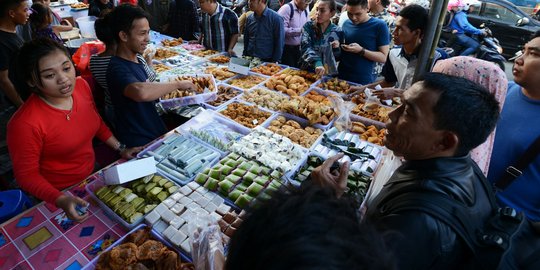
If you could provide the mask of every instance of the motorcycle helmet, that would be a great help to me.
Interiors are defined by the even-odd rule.
[[[452,11],[452,9],[456,7],[460,9],[460,10],[465,6],[462,0],[450,0],[448,3],[447,9],[450,11]]]

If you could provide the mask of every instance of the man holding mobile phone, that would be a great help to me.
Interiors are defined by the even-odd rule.
[[[388,27],[384,21],[369,16],[368,0],[349,0],[347,3],[347,12],[349,19],[343,25],[343,30],[345,38],[345,44],[341,45],[343,50],[341,60],[338,69],[340,78],[346,80],[362,84],[368,84],[374,82],[373,70],[375,62],[385,63],[389,48],[389,32]]]

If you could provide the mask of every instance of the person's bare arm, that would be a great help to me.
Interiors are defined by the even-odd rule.
[[[194,91],[196,88],[194,84],[189,81],[179,81],[175,82],[166,82],[162,83],[150,82],[140,82],[129,84],[124,90],[124,95],[129,98],[135,101],[140,102],[154,101],[163,96],[178,89]]]
[[[228,52],[230,56],[235,56],[236,54],[234,52],[234,48],[236,44],[239,37],[239,34],[236,34],[232,35],[228,48]]]
[[[23,103],[23,101],[17,92],[8,75],[8,70],[3,70],[1,71],[0,72],[0,88],[11,102],[17,107],[20,107]]]

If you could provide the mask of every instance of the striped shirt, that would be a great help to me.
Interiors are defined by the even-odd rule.
[[[228,51],[228,47],[232,36],[239,33],[238,20],[237,16],[231,9],[224,7],[218,3],[217,6],[216,11],[211,15],[204,13],[202,18],[203,36],[203,45],[207,48],[223,52]]]
[[[97,55],[92,55],[90,59],[89,67],[92,75],[98,84],[104,91],[104,100],[105,106],[111,106],[112,108],[112,103],[108,87],[107,80],[107,72],[110,61],[113,56],[105,56],[101,57]],[[137,58],[140,63],[144,64],[144,68],[149,78],[149,81],[152,82],[156,80],[157,76],[155,72],[147,63],[142,55],[137,54]]]

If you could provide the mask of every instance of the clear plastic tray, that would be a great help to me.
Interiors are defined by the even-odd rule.
[[[219,87],[227,87],[232,89],[238,91],[238,94],[232,98],[217,106],[214,106],[208,103],[207,102],[203,103],[203,106],[208,109],[214,110],[218,110],[220,108],[236,99],[243,94],[244,90],[243,90],[240,88],[239,88],[221,83],[218,83],[217,88],[218,88],[218,92],[217,97],[219,97]]]
[[[178,55],[164,59],[157,60],[159,61],[165,65],[172,67],[178,67],[186,65],[191,65],[205,61],[204,58],[189,54],[190,53],[179,52],[180,53]],[[178,52],[175,50],[167,47],[166,49]]]
[[[264,81],[263,83],[250,89],[251,90],[244,91],[244,93],[243,94],[238,96],[237,98],[238,100],[248,104],[257,106],[260,108],[270,111],[274,113],[280,112],[279,108],[275,110],[260,105],[256,103],[245,100],[245,97],[246,93],[251,93],[258,89],[269,91],[278,95],[286,99],[289,99],[290,97],[278,91],[269,89],[264,86]]]
[[[276,74],[270,75],[263,74],[252,70],[254,69],[254,68],[262,66],[266,66],[270,64],[269,62],[264,62],[262,64],[252,68],[250,68],[250,72],[257,74],[261,76],[270,77],[277,74],[283,70],[287,68],[289,68],[289,66],[280,64],[277,64],[279,66],[283,69],[279,71]],[[275,62],[271,64],[276,64]]]
[[[271,111],[263,108],[261,108],[256,105],[248,103],[243,101],[237,100],[232,100],[234,101],[230,102],[224,106],[220,107],[217,111],[219,113],[224,117],[232,121],[249,129],[252,129],[237,122],[233,119],[231,119],[220,113],[223,111],[227,109],[229,105],[233,104],[234,103],[238,103],[243,104],[249,106],[255,106],[259,110],[269,113],[270,115],[264,122],[256,124],[259,125],[263,125],[271,119],[274,113],[274,112]]]
[[[347,96],[347,94],[345,93],[343,93],[332,90],[326,89],[328,88],[323,88],[321,84],[328,81],[332,79],[336,79],[339,81],[344,81],[350,85],[351,86],[361,86],[361,84],[356,83],[332,77],[325,76],[313,84],[313,87],[321,90],[328,93],[337,95],[343,97]]]
[[[185,175],[175,170],[177,173],[181,174],[184,178],[177,177],[166,171],[161,168],[160,164],[164,161],[169,157],[169,153],[165,156],[161,156],[161,158],[154,156],[154,159],[156,159],[157,170],[161,175],[165,176],[169,179],[181,185],[184,185],[192,181],[195,176],[201,171],[210,166],[216,163],[220,158],[221,152],[209,145],[199,140],[194,140],[193,136],[189,136],[186,134],[179,134],[175,133],[165,138],[159,140],[147,147],[136,156],[140,158],[143,157],[153,156],[147,152],[152,151],[152,152],[160,147],[166,142],[170,142],[176,139],[175,137],[183,136],[195,145],[198,145],[206,149],[211,151],[213,153],[217,153],[216,157],[209,160],[196,172],[191,176]]]
[[[299,123],[302,128],[311,127],[321,130],[321,133],[317,139],[313,142],[311,146],[307,147],[300,145],[302,147],[307,149],[311,149],[312,148],[319,143],[322,138],[322,134],[326,131],[323,126],[319,125],[309,125],[308,121],[302,118],[292,115],[283,113],[280,113],[273,115],[270,121],[265,122],[263,126],[264,127],[268,129],[272,121],[276,120],[278,117],[282,116],[287,120],[293,120]]]
[[[191,130],[204,131],[213,137],[225,143],[229,143],[231,139],[227,137],[226,132],[235,132],[246,136],[251,130],[222,115],[214,111],[209,110],[205,110],[182,125],[174,129],[180,133],[191,134]],[[214,146],[223,156],[230,151],[224,151]],[[194,135],[195,138],[202,140]],[[208,142],[205,141],[205,143],[212,145]]]
[[[287,67],[289,68],[284,69],[275,75],[274,76],[282,74],[290,70],[300,71],[302,70],[297,68],[291,67]],[[313,88],[316,82],[320,80],[321,79],[318,79],[314,81],[308,88],[308,89]]]
[[[265,82],[268,78],[269,77],[263,76],[261,74],[250,72],[248,72],[248,75],[237,75],[228,79],[222,82],[225,84],[238,88],[242,89],[245,91],[252,89],[260,85]],[[252,76],[259,77],[264,80],[262,80],[262,81],[249,88],[245,88],[233,85],[231,83],[232,80],[240,78],[246,77],[248,76]]]
[[[351,120],[356,121],[362,122],[362,123],[370,125],[376,125],[374,126],[385,128],[386,124],[382,122],[378,121],[365,117],[355,114],[352,112],[350,113],[351,117]],[[391,109],[393,110],[393,108],[391,107],[379,104],[379,106]]]
[[[325,125],[321,124],[314,124],[313,126],[326,130],[333,126],[333,124],[337,116],[334,113],[334,116],[330,121],[329,123]],[[329,96],[329,94],[319,89],[315,88],[311,88],[309,89],[301,95],[303,97],[307,95],[308,93],[313,91],[317,92],[317,93],[325,96]],[[308,121],[308,120],[299,116],[291,114],[292,113],[282,112],[283,114],[300,118],[305,120]]]
[[[208,92],[203,93],[192,96],[188,96],[179,98],[167,99],[160,99],[160,104],[166,109],[172,109],[178,107],[202,103],[208,101],[214,101],[217,97],[217,85],[213,76],[209,74],[188,74],[180,76],[191,77],[205,77],[210,79],[212,85],[209,87]],[[171,76],[164,75],[160,77],[160,81],[171,81],[175,80],[178,76],[170,75]]]
[[[92,198],[100,207],[105,213],[108,216],[112,219],[120,223],[125,228],[131,229],[140,224],[144,219],[145,214],[139,219],[132,223],[129,223],[117,214],[108,206],[95,195],[95,191],[104,186],[106,186],[102,172],[95,174],[95,180],[86,185],[85,188],[86,190]],[[170,178],[158,172],[157,174],[171,180]],[[125,186],[130,182],[120,185],[121,186]]]
[[[191,257],[183,253],[184,252],[170,244],[170,243],[161,237],[155,230],[151,229],[150,233],[154,240],[161,242],[169,248],[177,252],[180,256],[183,263],[187,262],[188,263],[192,263]],[[110,251],[113,248],[122,244],[127,237],[133,233],[141,229],[144,229],[148,226],[145,224],[140,224],[118,240],[111,245],[105,250],[102,253]],[[86,270],[90,270],[95,269],[96,266],[101,254],[97,256],[81,269]]]

